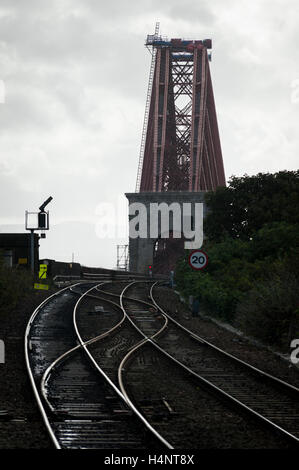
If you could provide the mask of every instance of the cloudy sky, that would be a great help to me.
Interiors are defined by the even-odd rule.
[[[299,0],[128,0],[108,2],[101,0],[0,0],[0,232],[24,231],[24,210],[35,211],[50,194],[54,198],[49,207],[51,228],[45,240],[41,240],[40,256],[69,261],[74,253],[75,260],[90,266],[114,267],[116,263],[116,244],[126,242],[127,235],[124,192],[134,192],[149,69],[151,56],[144,46],[145,36],[154,32],[155,22],[160,21],[160,33],[166,36],[199,39],[212,38],[213,46],[211,68],[226,176],[297,169],[299,149]],[[101,229],[105,221],[103,215],[111,204],[110,235],[104,238]]]

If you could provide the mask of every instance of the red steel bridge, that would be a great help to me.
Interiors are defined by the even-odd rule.
[[[157,22],[155,34],[147,36],[146,45],[152,53],[152,59],[138,169],[136,188],[136,192],[188,191],[192,192],[214,190],[219,186],[226,186],[225,177],[209,63],[210,55],[208,51],[213,47],[210,39],[198,40],[168,39],[159,35],[159,26]]]

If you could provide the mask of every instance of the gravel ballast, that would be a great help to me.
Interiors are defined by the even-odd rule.
[[[34,291],[19,303],[16,308],[1,314],[0,339],[4,340],[5,348],[5,363],[0,365],[0,416],[0,449],[52,449],[53,445],[48,435],[39,410],[37,406],[27,371],[24,354],[24,337],[27,324],[33,312],[40,303],[56,291]]]
[[[35,400],[26,367],[24,355],[24,334],[29,319],[35,309],[41,302],[55,291],[35,291],[20,303],[11,312],[1,313],[0,339],[5,342],[5,363],[0,365],[0,449],[53,449],[53,445],[48,435]],[[179,321],[208,341],[265,371],[299,387],[299,379],[298,368],[261,345],[254,344],[244,337],[201,316],[193,318],[185,303],[180,302],[178,295],[171,289],[160,287],[154,289],[154,296],[158,303],[168,312],[174,314]],[[213,426],[217,425],[216,413],[213,419]],[[212,448],[217,444],[211,441],[211,434],[209,440]],[[250,447],[243,443],[245,449]],[[219,423],[221,423],[221,417],[219,413]],[[210,448],[208,444],[204,448]]]

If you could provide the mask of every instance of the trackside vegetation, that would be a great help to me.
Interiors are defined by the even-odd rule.
[[[284,350],[288,350],[291,339],[299,337],[299,171],[282,171],[277,173],[260,173],[254,176],[231,177],[226,188],[219,188],[214,192],[207,193],[206,197],[209,213],[204,222],[204,233],[206,238],[202,248],[207,254],[209,261],[207,267],[201,271],[193,271],[188,263],[188,253],[179,261],[176,268],[176,282],[179,291],[187,298],[191,295],[199,298],[202,309],[205,313],[223,320],[242,330],[246,334],[253,336],[270,345],[274,345]]]
[[[25,296],[34,294],[33,283],[33,277],[31,273],[22,267],[15,267],[11,268],[5,265],[3,259],[3,255],[0,251],[0,316],[11,313],[21,299]]]

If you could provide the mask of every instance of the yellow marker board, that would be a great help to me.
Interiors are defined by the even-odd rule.
[[[49,285],[43,284],[34,283],[34,288],[37,289],[47,290],[49,289]]]
[[[43,264],[40,264],[39,275],[39,279],[46,279],[47,275],[47,265]]]
[[[28,261],[27,258],[19,258],[18,260],[18,264],[27,264]]]

